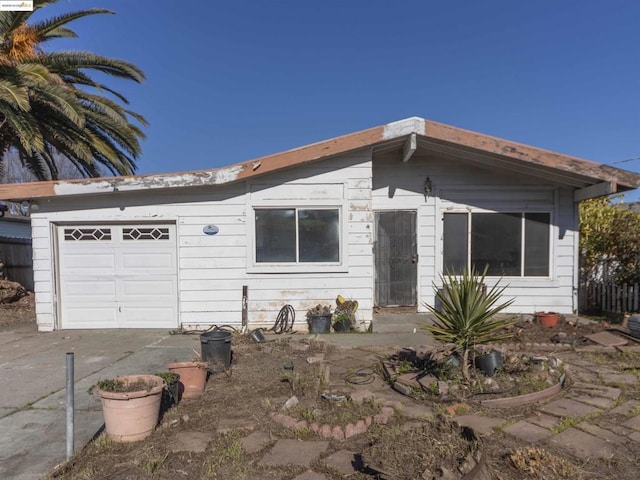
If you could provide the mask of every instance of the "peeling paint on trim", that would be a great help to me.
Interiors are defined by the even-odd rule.
[[[386,140],[400,137],[414,133],[421,135],[425,135],[425,126],[426,122],[425,119],[418,117],[412,117],[387,124],[384,128],[382,139]]]
[[[111,179],[93,180],[88,179],[81,182],[60,182],[54,185],[54,195],[75,195],[79,194],[120,192],[133,191],[143,189],[154,189],[196,186],[217,185],[231,182],[236,180],[245,168],[242,164],[211,171],[194,172],[178,174],[148,175],[150,176],[115,177]]]

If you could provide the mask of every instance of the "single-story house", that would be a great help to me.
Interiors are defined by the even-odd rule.
[[[203,328],[212,324],[241,325],[244,302],[248,328],[270,327],[286,303],[297,311],[296,327],[306,329],[305,310],[320,303],[334,303],[338,294],[359,302],[358,318],[364,325],[371,320],[375,306],[413,306],[425,312],[424,302],[434,303],[434,288],[443,272],[456,273],[471,265],[488,266],[488,282],[503,281],[506,297],[516,298],[509,311],[527,313],[541,310],[573,313],[577,307],[578,265],[578,203],[585,199],[640,187],[640,175],[588,161],[414,117],[230,166],[194,172],[4,185],[0,186],[0,199],[31,203],[37,320],[40,330],[79,328]]]

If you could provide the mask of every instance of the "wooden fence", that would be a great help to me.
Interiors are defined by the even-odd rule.
[[[618,284],[607,282],[586,282],[580,286],[579,293],[579,309],[580,313],[625,313],[640,312],[640,284]]]
[[[9,238],[0,238],[0,259],[4,264],[3,274],[5,278],[19,283],[25,287],[28,291],[33,291],[34,285],[32,250],[32,244],[31,239]]]

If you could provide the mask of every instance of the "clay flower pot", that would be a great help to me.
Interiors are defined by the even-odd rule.
[[[141,440],[150,435],[158,423],[161,400],[165,383],[162,378],[152,375],[133,375],[115,378],[124,384],[126,390],[130,384],[143,383],[145,388],[129,391],[106,391],[96,387],[96,392],[101,399],[106,433],[111,439],[121,442],[131,442]]]
[[[181,362],[177,363],[171,363],[167,365],[167,369],[171,372],[176,373],[180,375],[179,384],[179,394],[180,398],[196,398],[202,395],[206,384],[208,369],[208,363],[204,362]]]
[[[536,319],[542,327],[553,327],[557,326],[558,321],[559,317],[559,314],[554,312],[538,312],[534,315]]]

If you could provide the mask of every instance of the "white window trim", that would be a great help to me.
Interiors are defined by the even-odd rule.
[[[457,205],[443,208],[439,208],[438,227],[438,233],[440,249],[436,259],[437,265],[437,271],[444,275],[443,267],[444,243],[444,213],[464,213],[468,214],[481,213],[518,213],[522,214],[531,213],[549,213],[549,276],[487,276],[486,279],[492,286],[498,282],[503,286],[516,287],[528,287],[542,283],[546,286],[558,286],[559,282],[555,275],[555,253],[557,249],[558,228],[554,220],[556,216],[555,206],[542,207],[544,206],[524,207],[516,203],[510,206],[501,206],[497,208],[481,208]],[[470,262],[471,236],[471,230],[470,226],[471,216],[469,216],[467,229],[468,241],[468,262]],[[435,282],[438,287],[443,287],[439,274]],[[521,255],[521,265],[524,260],[524,255]],[[524,231],[521,239],[524,243]]]
[[[345,214],[347,210],[347,203],[343,201],[305,200],[297,200],[288,204],[278,201],[262,200],[249,206],[247,232],[247,273],[261,274],[266,273],[344,273],[348,272],[348,220]],[[338,210],[340,239],[339,238],[340,262],[327,262],[291,263],[287,262],[273,263],[260,263],[256,262],[255,240],[256,236],[255,223],[255,211],[261,209],[334,209]],[[296,238],[296,249],[298,247]]]

